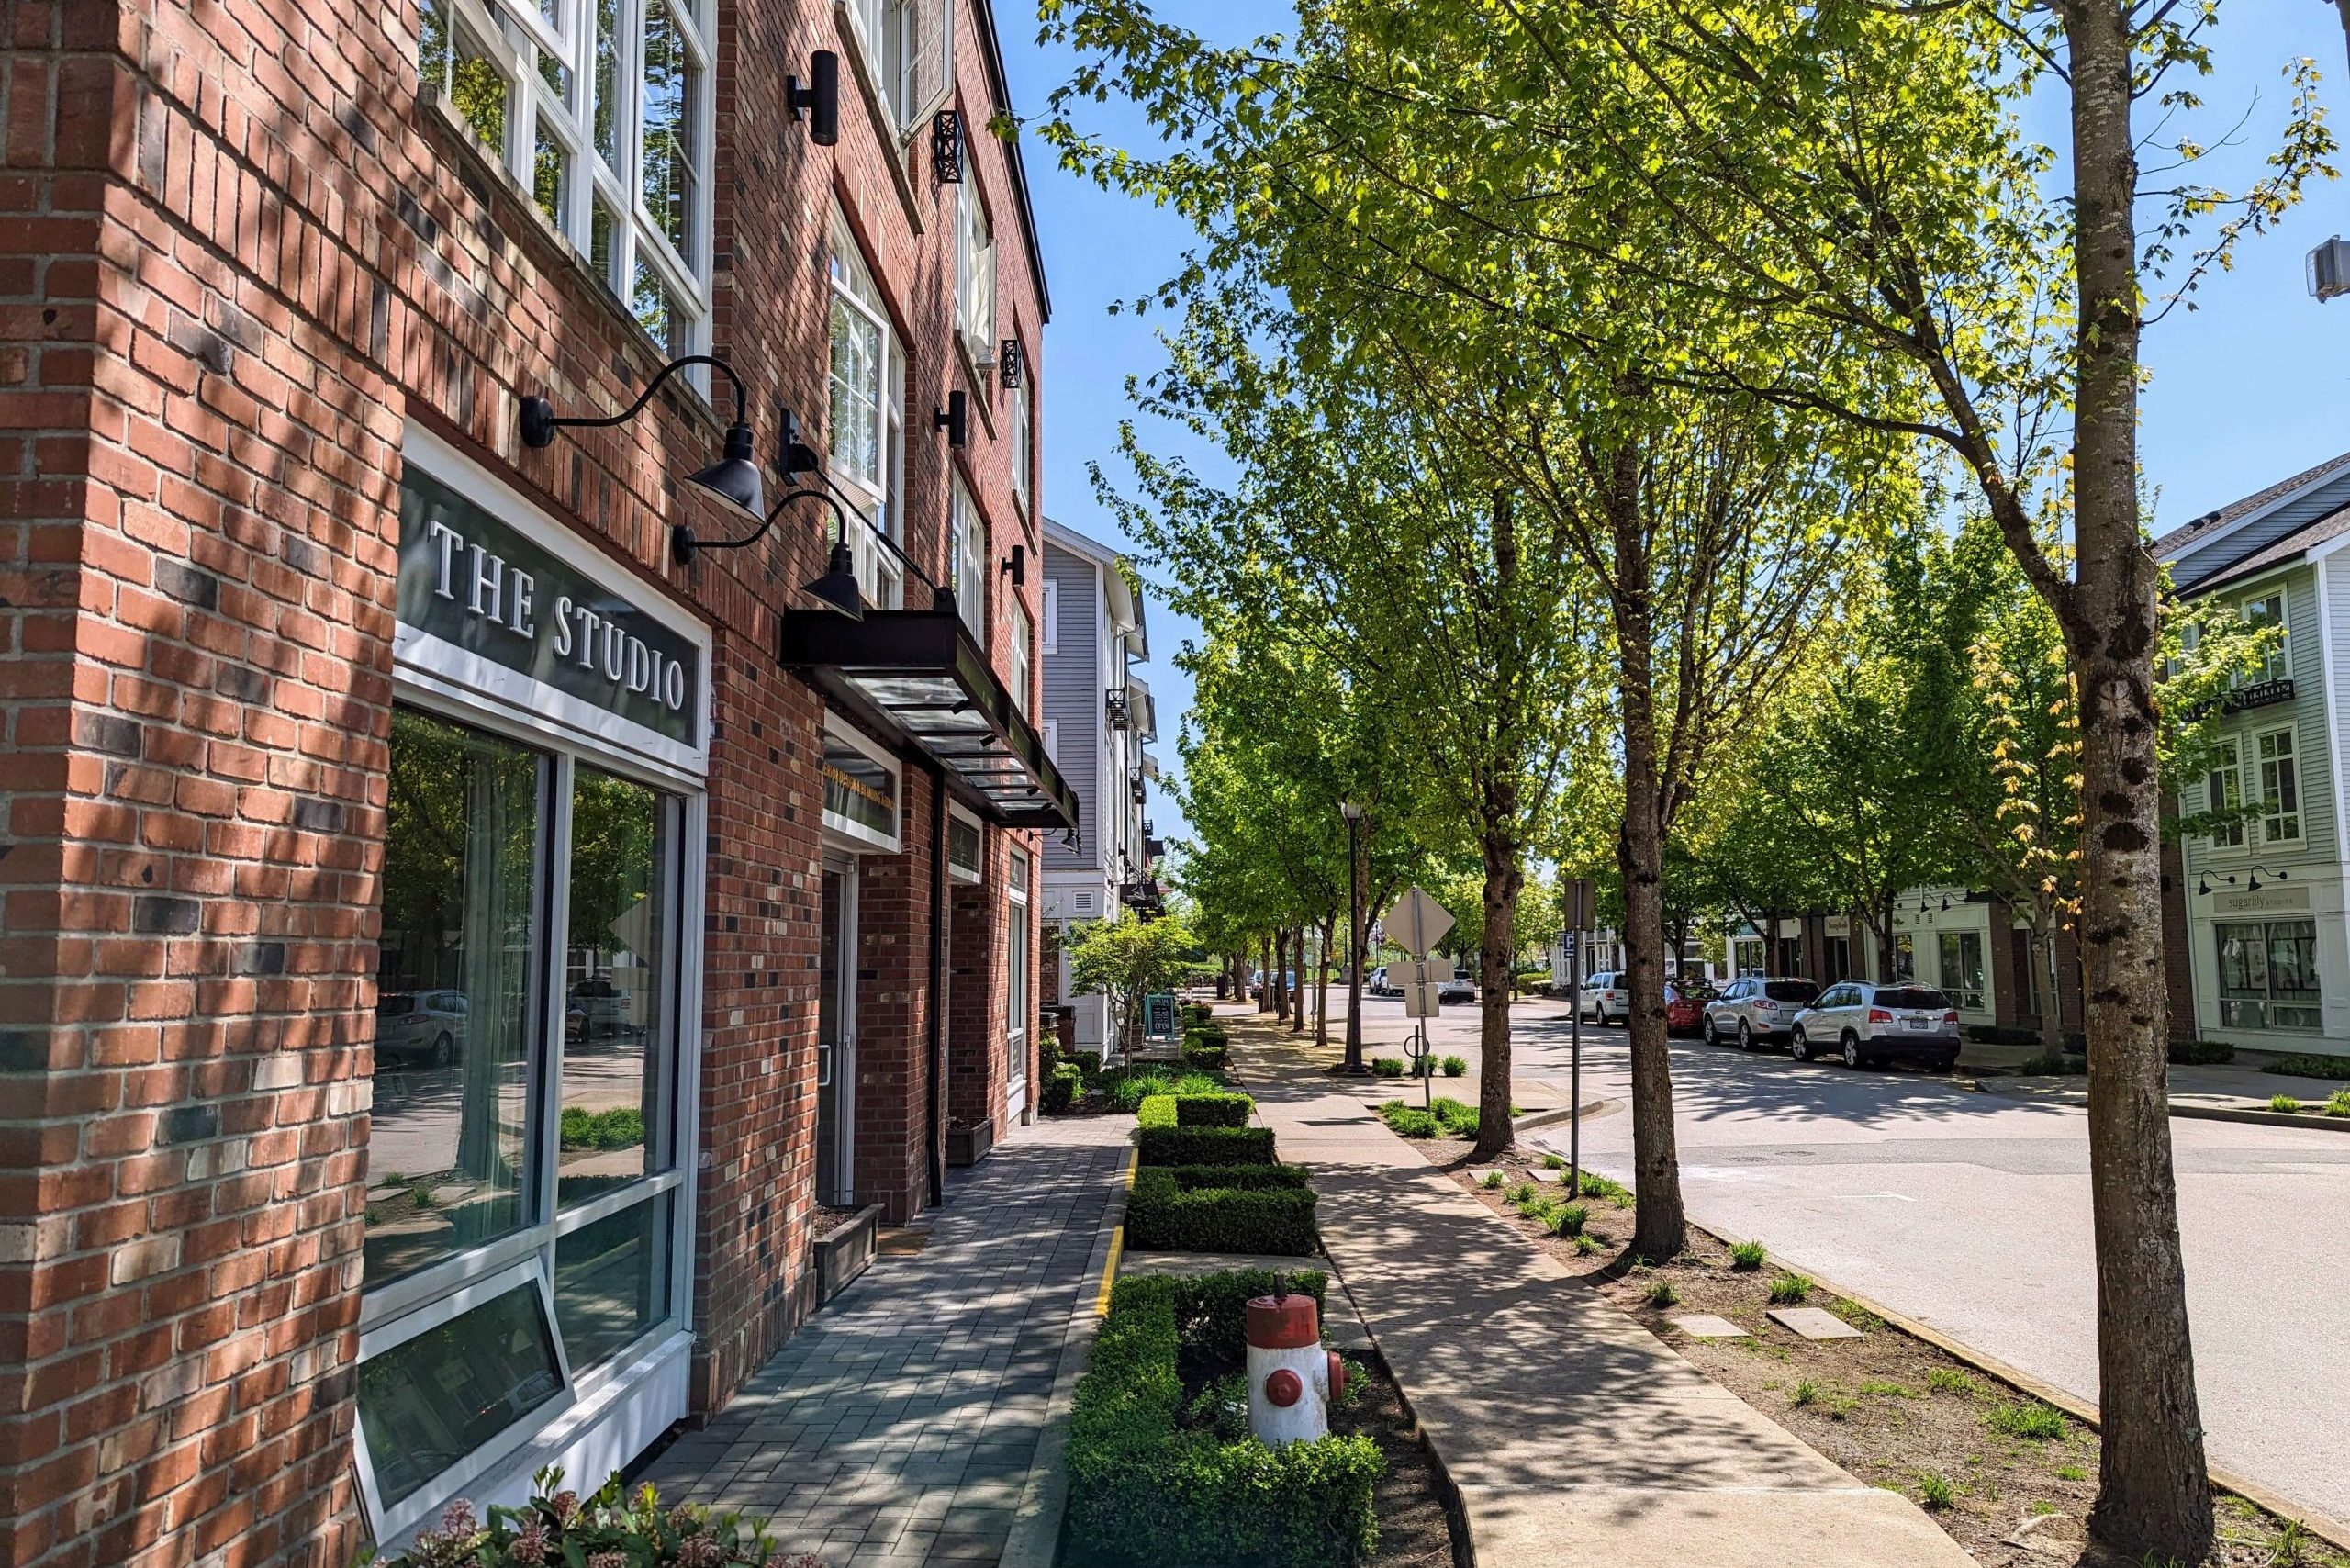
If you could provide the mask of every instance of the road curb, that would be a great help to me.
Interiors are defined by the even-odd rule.
[[[2098,1407],[1988,1354],[1976,1350],[1808,1268],[1766,1249],[1767,1263],[1804,1275],[1815,1285],[1869,1312],[1908,1335],[2065,1413],[2096,1431],[2101,1427]],[[2214,1486],[2242,1497],[2279,1518],[2294,1520],[2337,1550],[2350,1551],[2350,1525],[2283,1498],[2264,1486],[2218,1466],[2208,1467]],[[1725,1246],[1735,1245],[1734,1239],[1708,1226],[1689,1219],[1686,1224]]]
[[[2172,1103],[2167,1113],[2174,1118],[2314,1129],[2350,1134],[2350,1117],[2327,1117],[2315,1112],[2286,1113],[2256,1108],[2236,1108]],[[1976,1078],[1955,1081],[1977,1092],[2020,1103],[2055,1104],[2085,1113],[2086,1106],[2068,1100],[2053,1100],[2046,1097],[2012,1092],[1996,1086],[1997,1081]]]

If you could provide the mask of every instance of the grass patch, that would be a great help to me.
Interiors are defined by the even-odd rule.
[[[1936,1367],[1928,1373],[1928,1386],[1931,1391],[1953,1394],[1968,1397],[1977,1397],[1985,1392],[1983,1385],[1965,1373],[1953,1369]]]
[[[2271,1111],[2288,1114],[2298,1114],[2302,1108],[2300,1101],[2293,1096],[2281,1092],[2273,1096],[2268,1103]]]
[[[2001,1402],[1985,1414],[1984,1421],[1993,1431],[2035,1442],[2045,1442],[2065,1437],[2069,1429],[2067,1420],[2063,1412],[2036,1399],[2011,1403]]]
[[[1372,1072],[1378,1077],[1394,1079],[1404,1077],[1407,1067],[1401,1058],[1387,1057],[1373,1058],[1371,1064]]]
[[[1769,1291],[1769,1301],[1772,1305],[1799,1305],[1807,1300],[1811,1285],[1809,1281],[1804,1277],[1791,1272],[1782,1272],[1772,1280]]]
[[[1898,1382],[1884,1380],[1864,1381],[1860,1386],[1859,1391],[1862,1394],[1907,1399],[1918,1397],[1915,1392]]]
[[[1445,1134],[1457,1138],[1472,1139],[1478,1136],[1481,1124],[1481,1114],[1478,1108],[1448,1097],[1435,1097],[1430,1103],[1427,1114],[1433,1116]]]
[[[1550,1211],[1550,1226],[1554,1234],[1573,1238],[1582,1237],[1588,1221],[1588,1211],[1585,1205],[1578,1204],[1561,1204]]]
[[[1949,1509],[1955,1502],[1955,1492],[1951,1483],[1937,1472],[1920,1472],[1918,1480],[1918,1500],[1920,1506],[1931,1513]]]
[[[1818,1383],[1807,1378],[1798,1382],[1790,1395],[1791,1403],[1797,1407],[1812,1406],[1822,1399],[1823,1392]]]
[[[2088,1472],[2085,1466],[2068,1465],[2057,1468],[2053,1473],[2060,1479],[2071,1482],[2086,1482],[2088,1478]]]
[[[1730,1250],[1732,1269],[1738,1271],[1755,1271],[1761,1269],[1766,1258],[1766,1248],[1757,1240],[1736,1243]]]
[[[1850,1301],[1837,1299],[1830,1301],[1828,1310],[1852,1327],[1864,1333],[1877,1332],[1886,1327],[1885,1320],[1876,1314]]]
[[[1498,1170],[1489,1170],[1480,1182],[1480,1186],[1485,1190],[1495,1191],[1503,1189],[1506,1183],[1506,1178]]]
[[[1655,1308],[1665,1308],[1678,1304],[1680,1300],[1678,1290],[1671,1280],[1660,1278],[1651,1282],[1646,1294],[1646,1300],[1649,1305]]]
[[[1553,1153],[1543,1156],[1542,1168],[1547,1170],[1562,1170],[1567,1168],[1567,1161],[1564,1157]]]
[[[1409,1139],[1427,1139],[1436,1137],[1443,1126],[1431,1112],[1409,1106],[1399,1101],[1382,1103],[1377,1113],[1388,1128],[1398,1136]]]
[[[1577,1232],[1572,1238],[1574,1249],[1577,1254],[1583,1256],[1593,1256],[1603,1250],[1603,1247],[1599,1240],[1586,1232]]]
[[[1629,1189],[1613,1180],[1587,1170],[1578,1171],[1578,1195],[1614,1200],[1620,1199],[1628,1201],[1633,1196]],[[1562,1169],[1565,1163],[1561,1160],[1556,1168]]]

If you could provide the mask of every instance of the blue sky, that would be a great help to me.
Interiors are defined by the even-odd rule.
[[[2196,295],[2197,310],[2176,309],[2147,339],[2143,455],[2161,531],[2350,448],[2350,297],[2322,307],[2305,293],[2302,258],[2314,243],[2350,230],[2350,184],[2322,182],[2272,231],[2244,243],[2233,271],[2214,275]],[[1182,220],[1063,174],[1032,138],[1025,151],[1055,310],[1046,351],[1044,494],[1051,515],[1083,532],[1114,540],[1118,532],[1094,496],[1087,467],[1098,460],[1119,480],[1118,423],[1133,412],[1124,383],[1160,364],[1156,316],[1108,315],[1107,307],[1147,291],[1169,276],[1192,235]],[[2211,38],[2216,73],[2199,86],[2207,106],[2192,129],[2211,143],[2249,111],[2239,145],[2222,150],[2200,170],[2207,184],[2241,185],[2255,175],[2286,111],[2283,63],[2305,53],[2319,61],[2336,134],[2350,141],[2344,39],[2333,7],[2318,0],[2230,0]],[[1145,674],[1158,701],[1161,764],[1176,771],[1175,734],[1192,693],[1172,655],[1198,629],[1158,600],[1150,607],[1153,657]],[[1067,53],[1039,46],[1023,11],[1008,6],[999,16],[1016,111],[1036,117],[1072,63]],[[1277,25],[1270,6],[1184,0],[1167,13],[1224,42]],[[1118,102],[1086,108],[1083,124],[1111,139],[1139,146],[1148,132],[1130,108]],[[1161,833],[1181,833],[1179,812],[1162,793],[1150,806]]]

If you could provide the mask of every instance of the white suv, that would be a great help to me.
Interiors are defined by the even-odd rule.
[[[1576,1004],[1579,1015],[1601,1025],[1628,1021],[1630,1000],[1627,978],[1620,971],[1605,971],[1585,977]]]
[[[1808,1060],[1815,1051],[1835,1050],[1848,1068],[1876,1066],[1892,1058],[1918,1059],[1933,1071],[1951,1071],[1960,1052],[1959,1017],[1948,998],[1936,989],[1912,983],[1883,985],[1846,980],[1829,987],[1812,1006],[1796,1014],[1789,1052],[1796,1060]]]

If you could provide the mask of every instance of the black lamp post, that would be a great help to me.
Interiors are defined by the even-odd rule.
[[[1362,806],[1348,801],[1339,805],[1347,825],[1350,909],[1348,999],[1343,1072],[1355,1075],[1365,1074],[1360,1009],[1362,1000],[1364,929],[1362,870],[1360,848],[1360,832],[1364,812]]]

